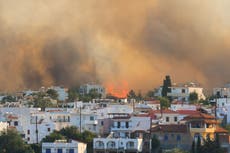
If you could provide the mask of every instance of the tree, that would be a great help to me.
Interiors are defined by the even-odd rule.
[[[143,99],[143,97],[141,92],[139,92],[136,98],[137,100],[138,101],[144,100]]]
[[[79,95],[78,93],[79,89],[77,88],[72,88],[68,90],[68,101],[71,101],[72,102],[78,99]]]
[[[189,101],[192,103],[196,103],[198,100],[198,95],[195,91],[189,94]]]
[[[145,98],[154,98],[154,91],[151,90],[147,92],[145,96]]]
[[[170,103],[168,99],[165,97],[158,97],[159,102],[160,100],[160,105],[161,109],[168,109],[166,108],[170,107]]]
[[[9,102],[16,102],[16,97],[9,95],[8,95],[2,99],[2,103]]]
[[[57,100],[59,95],[58,94],[56,90],[52,89],[48,89],[46,93],[48,94],[48,97],[49,95],[52,99]]]
[[[151,144],[152,152],[155,152],[160,146],[160,142],[155,135],[154,135],[151,140]]]
[[[171,92],[171,88],[170,87],[172,86],[170,77],[171,76],[167,75],[164,80],[163,82],[162,93],[162,97],[167,97],[167,93]]]
[[[0,153],[34,153],[34,152],[29,145],[25,144],[25,143],[22,139],[21,137],[16,131],[12,130],[8,130],[7,132],[3,132],[0,136]]]
[[[42,139],[42,142],[54,142],[56,140],[62,140],[67,138],[61,134],[59,134],[61,133],[57,131],[53,131],[51,134]]]
[[[137,97],[135,92],[133,91],[135,90],[130,90],[128,94],[127,93],[127,97],[130,101],[130,99],[136,99],[136,97]]]

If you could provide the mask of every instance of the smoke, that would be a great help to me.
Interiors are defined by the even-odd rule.
[[[196,81],[201,83],[206,87],[212,87],[223,84],[229,81],[230,71],[228,58],[230,54],[229,49],[230,20],[229,11],[230,2],[228,0],[218,1],[198,0],[188,1],[178,0],[172,1],[150,0],[144,2],[137,0],[113,0],[109,1],[105,0],[96,1],[82,0],[77,1],[71,0],[64,1],[44,0],[39,0],[35,1],[25,0],[18,1],[14,0],[0,1],[0,89],[10,91],[25,88],[34,88],[42,86],[57,85],[73,86],[88,82],[100,82],[105,85],[112,84],[118,86],[126,81],[129,87],[138,90],[143,90],[150,89],[161,84],[165,75],[169,74],[175,82]]]

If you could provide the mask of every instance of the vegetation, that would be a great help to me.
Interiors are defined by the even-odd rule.
[[[160,105],[161,109],[168,109],[166,108],[170,107],[170,101],[165,97],[158,97],[159,102],[160,100]]]
[[[158,150],[160,146],[160,142],[155,135],[152,137],[151,144],[152,152],[157,152],[157,150]]]
[[[78,100],[79,96],[79,88],[72,88],[68,90],[68,101],[73,102],[77,100]]]
[[[30,146],[26,144],[25,143],[22,139],[21,137],[16,131],[12,130],[8,130],[7,132],[3,132],[0,136],[0,153],[34,153],[34,152]]]
[[[134,90],[130,90],[128,94],[127,95],[128,100],[135,99],[137,98],[136,94]]]
[[[198,143],[193,142],[194,146],[193,144],[192,147],[191,152],[194,153],[223,153],[224,151],[224,149],[220,147],[219,140],[218,134],[217,136],[216,134],[216,138],[215,140],[211,140],[210,137],[207,137],[206,141],[204,138],[203,140],[203,144],[201,144],[201,141],[199,136],[197,142]]]
[[[163,82],[162,93],[162,97],[167,97],[167,93],[170,92],[171,92],[170,86],[171,87],[172,86],[171,81],[171,79],[169,75],[167,75],[164,80]]]
[[[189,99],[190,103],[197,103],[198,101],[198,94],[195,92],[193,92],[189,94]]]
[[[55,100],[57,100],[59,95],[58,95],[57,91],[52,89],[48,89],[46,93],[48,94],[48,96]]]
[[[182,150],[178,148],[174,148],[174,149],[169,151],[165,151],[165,153],[189,153],[186,151]]]
[[[4,97],[1,102],[3,103],[10,102],[16,102],[16,97],[9,95],[8,95]]]

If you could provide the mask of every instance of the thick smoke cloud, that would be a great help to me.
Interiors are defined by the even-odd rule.
[[[104,0],[96,1],[82,0],[78,1],[72,0],[63,1],[49,0],[50,1],[40,0],[35,1],[27,0],[20,0],[22,1],[10,0],[6,1],[0,0],[0,89],[9,91],[25,88],[33,88],[42,86],[59,85],[72,86],[87,82],[98,81],[106,85],[111,84],[118,86],[124,84],[130,88],[141,90],[149,89],[161,84],[164,76],[168,74],[172,76],[173,80],[177,82],[192,81],[197,81],[201,83],[206,87],[212,87],[217,85],[221,85],[229,81],[230,71],[228,58],[230,54],[229,49],[230,20],[229,11],[230,2],[228,0],[218,1],[199,0],[187,1],[180,0],[170,1],[154,0],[150,1],[128,0],[124,1],[120,0]]]

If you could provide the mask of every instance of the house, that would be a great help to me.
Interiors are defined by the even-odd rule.
[[[199,113],[200,114],[195,114],[188,116],[183,119],[183,121],[186,121],[186,123],[189,128],[192,138],[200,137],[204,139],[208,138],[206,137],[211,137],[209,138],[214,139],[216,133],[226,133],[227,131],[218,126],[218,121],[212,116],[207,114]]]
[[[89,94],[91,90],[92,91],[93,90],[100,94],[101,94],[102,97],[105,97],[106,96],[106,92],[104,87],[103,86],[98,84],[89,83],[87,84],[81,85],[79,91],[81,95]]]
[[[156,125],[151,128],[151,137],[156,137],[160,142],[160,147],[164,150],[176,148],[179,148],[184,150],[188,150],[191,148],[192,140],[193,140],[191,136],[188,128],[187,125],[174,124],[170,124],[168,125]]]
[[[87,152],[86,148],[87,150],[87,144],[80,142],[72,140],[69,141],[69,142],[65,140],[56,140],[56,141],[52,143],[51,142],[47,143],[49,142],[43,142],[42,145],[42,153],[85,153]]]
[[[129,153],[141,153],[143,148],[142,147],[142,139],[138,139],[124,138],[94,138],[93,143],[93,147],[94,153]]]
[[[206,99],[205,98],[203,91],[203,88],[196,84],[191,82],[192,83],[182,84],[173,84],[171,88],[170,86],[171,91],[167,93],[167,96],[172,97],[170,98],[182,101],[187,102],[189,101],[189,97],[190,93],[196,92],[198,96],[198,100],[202,99]]]
[[[219,98],[230,98],[230,84],[227,84],[222,87],[214,88],[213,91],[213,95],[215,95]]]
[[[163,110],[155,110],[150,112],[150,113],[155,115],[155,119],[152,121],[153,123],[166,124],[177,124],[181,118],[179,118],[179,113],[175,111],[169,109],[165,109]]]

